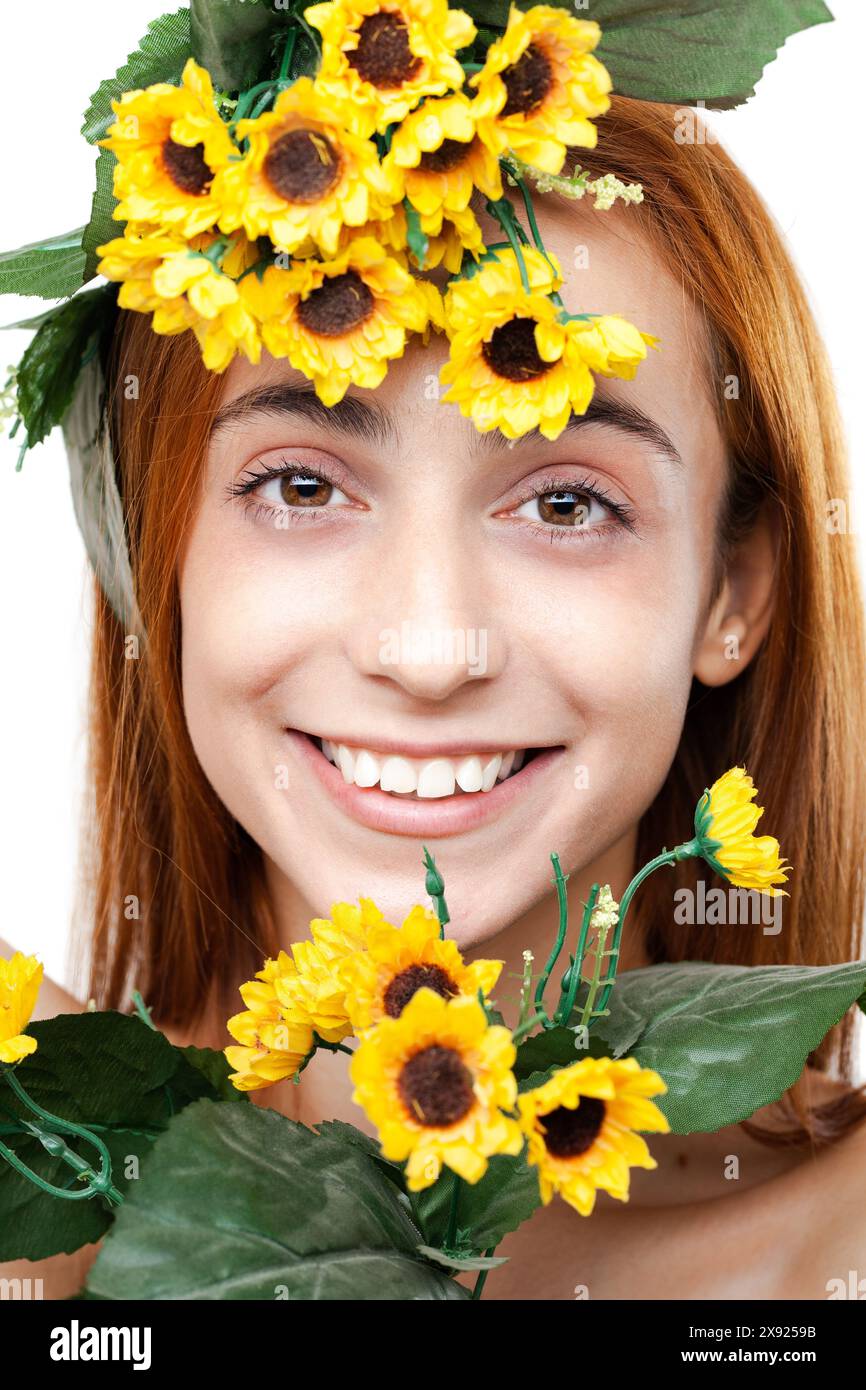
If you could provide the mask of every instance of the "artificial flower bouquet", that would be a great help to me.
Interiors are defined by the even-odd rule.
[[[223,1052],[169,1044],[137,994],[135,1014],[91,1011],[30,1024],[43,969],[32,956],[0,961],[0,1261],[43,1258],[103,1239],[82,1299],[478,1299],[491,1269],[504,1262],[498,1244],[544,1204],[560,1199],[590,1218],[599,1191],[627,1201],[631,1167],[656,1167],[643,1134],[718,1130],[773,1102],[799,1077],[808,1056],[854,1002],[866,1008],[866,960],[828,967],[747,967],[681,962],[616,973],[623,928],[633,895],[650,872],[698,856],[731,885],[776,896],[790,871],[774,837],[753,834],[762,810],[746,770],[734,767],[703,793],[696,810],[693,836],[641,868],[617,903],[606,885],[592,885],[566,967],[556,981],[557,963],[569,940],[566,877],[551,854],[560,915],[550,954],[539,970],[527,951],[515,1025],[507,1026],[495,1003],[502,963],[481,958],[468,965],[446,931],[449,919],[442,873],[425,849],[426,889],[435,909],[416,904],[399,927],[387,922],[370,899],[334,905],[330,918],[313,920],[309,938],[272,959],[240,991],[246,1009],[227,1021],[233,1041]],[[327,1120],[310,1129],[250,1100],[249,1091],[297,1082],[321,1049],[347,1052],[355,1099],[377,1132],[379,1142],[348,1123]]]

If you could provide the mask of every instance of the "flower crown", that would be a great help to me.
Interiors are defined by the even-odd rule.
[[[522,9],[508,0],[466,0],[460,9],[435,0],[191,0],[189,7],[154,20],[140,46],[93,97],[81,132],[99,148],[91,220],[83,229],[0,255],[0,290],[65,301],[24,325],[38,331],[9,380],[1,412],[26,428],[19,460],[57,424],[63,424],[79,524],[103,587],[127,627],[135,614],[120,501],[104,416],[104,370],[119,308],[148,314],[157,334],[194,333],[207,369],[222,373],[238,353],[256,364],[264,348],[308,376],[325,405],[338,403],[351,384],[375,389],[413,335],[446,334],[450,353],[440,372],[444,393],[481,432],[496,428],[512,440],[534,429],[555,441],[572,413],[585,413],[598,375],[631,379],[655,339],[616,313],[570,312],[562,302],[562,269],[541,241],[530,187],[595,198],[595,208],[641,201],[641,185],[562,171],[568,148],[593,148],[614,81],[622,94],[650,100],[730,108],[750,96],[765,64],[789,34],[832,17],[821,0],[721,0],[709,12],[704,0],[663,0],[637,7],[629,0],[592,0],[596,20],[575,17],[588,0],[559,0]],[[476,191],[503,237],[486,245],[471,202]],[[519,192],[526,227],[507,190]],[[99,274],[109,283],[76,293]],[[427,272],[448,274],[441,289]]]

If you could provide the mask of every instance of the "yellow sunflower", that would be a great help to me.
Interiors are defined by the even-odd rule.
[[[464,11],[449,7],[446,0],[329,0],[304,9],[304,16],[323,36],[323,51],[316,84],[326,97],[346,103],[348,120],[356,134],[367,137],[404,118],[425,96],[442,95],[450,88],[461,88],[465,74],[454,53],[472,42],[477,32],[474,22]]]
[[[311,257],[293,264],[289,270],[269,266],[261,278],[253,272],[239,283],[243,302],[260,324],[263,341],[273,357],[287,357],[293,366],[312,380],[319,398],[329,407],[342,399],[351,383],[375,389],[385,377],[389,361],[403,353],[408,332],[425,330],[431,310],[427,296],[418,290],[412,275],[372,237],[358,237],[327,263]]]
[[[142,236],[124,235],[96,249],[101,258],[97,271],[110,280],[123,282],[117,298],[121,308],[152,313],[152,329],[158,333],[172,335],[191,329],[199,342],[206,367],[222,373],[239,351],[255,364],[261,357],[261,343],[256,320],[242,301],[236,276],[257,259],[256,247],[239,236],[240,245],[229,250],[220,269],[202,253],[217,240],[213,233],[206,233],[188,243],[169,235],[153,233]]]
[[[489,1157],[499,1153],[518,1154],[524,1143],[518,1123],[504,1112],[515,1106],[516,1084],[512,1069],[517,1054],[509,1030],[499,1025],[488,1025],[484,1010],[475,999],[463,996],[446,999],[428,987],[421,987],[397,1018],[386,1017],[363,1037],[351,1060],[350,1072],[355,1088],[353,1097],[378,1129],[383,1156],[396,1161],[407,1160],[406,1174],[409,1190],[420,1191],[436,1181],[444,1164],[469,1183],[476,1183],[486,1172]]]
[[[446,999],[462,994],[476,997],[479,990],[486,996],[494,987],[503,966],[502,961],[480,960],[466,966],[454,941],[441,938],[438,917],[427,908],[416,904],[399,928],[384,922],[371,928],[367,935],[366,949],[348,956],[336,970],[345,987],[348,1012],[356,1034],[367,1030],[384,1018],[398,1018],[419,989],[426,986]]]
[[[482,433],[497,426],[507,438],[516,438],[535,428],[552,441],[562,430],[572,412],[584,413],[594,391],[592,372],[629,378],[654,340],[615,315],[586,320],[561,319],[561,309],[549,296],[561,286],[561,275],[554,256],[545,257],[533,247],[522,248],[530,292],[523,288],[518,261],[512,249],[502,250],[474,275],[453,281],[444,297],[451,352],[439,375],[449,387],[442,400],[456,403]]]
[[[752,803],[758,791],[743,767],[734,767],[718,779],[699,801],[695,815],[695,831],[701,855],[711,867],[734,886],[761,891],[770,896],[788,896],[787,892],[774,886],[787,881],[790,865],[780,855],[779,841],[771,836],[755,837],[753,833],[764,809]]]
[[[583,1216],[592,1213],[598,1188],[621,1200],[628,1200],[630,1166],[657,1168],[645,1142],[634,1130],[669,1132],[669,1122],[648,1097],[665,1093],[668,1087],[656,1072],[642,1068],[634,1058],[620,1060],[586,1058],[556,1071],[547,1083],[518,1097],[520,1123],[528,1138],[528,1161],[538,1167],[542,1201],[548,1205],[556,1191]]]
[[[292,254],[310,236],[327,256],[335,253],[341,227],[357,227],[372,218],[384,216],[401,195],[393,174],[382,169],[374,143],[351,132],[346,112],[332,99],[326,98],[309,77],[301,77],[280,94],[272,111],[238,123],[237,136],[250,142],[244,158],[224,168],[214,183],[214,195],[220,205],[219,226],[226,232],[242,226],[250,238],[266,234],[278,248]]]
[[[276,988],[280,978],[295,971],[294,963],[286,953],[281,951],[276,959],[269,959],[253,980],[239,987],[247,1010],[228,1019],[226,1027],[240,1046],[228,1045],[223,1052],[235,1072],[230,1078],[236,1089],[244,1091],[262,1088],[296,1074],[313,1045],[313,1029],[307,1018],[283,1004],[278,997]]]
[[[555,175],[561,171],[568,146],[595,147],[598,132],[589,118],[603,114],[610,106],[611,79],[606,69],[591,53],[602,33],[596,22],[577,19],[554,6],[538,5],[524,12],[512,4],[505,33],[488,48],[483,69],[469,78],[469,85],[478,88],[473,106],[479,136],[497,158],[510,149],[524,161]]]
[[[452,211],[421,216],[421,229],[428,238],[428,245],[423,267],[426,271],[442,264],[452,274],[458,274],[462,266],[465,252],[469,251],[477,262],[486,250],[480,225],[471,209],[467,208],[462,211]]]
[[[10,959],[0,958],[0,1063],[13,1065],[37,1049],[36,1039],[24,1033],[35,1006],[43,974],[43,965],[33,956],[25,956],[20,952],[15,952]]]
[[[210,75],[190,57],[185,66],[179,88],[163,82],[125,94],[111,103],[117,118],[100,144],[113,151],[118,161],[114,171],[115,219],[156,224],[187,238],[215,226],[221,209],[215,194],[214,177],[238,153],[226,126],[216,109]]]
[[[462,212],[467,208],[476,186],[487,198],[498,199],[503,195],[498,159],[476,135],[472,104],[463,93],[456,92],[440,98],[429,98],[418,108],[408,114],[394,132],[389,151],[382,164],[399,178],[402,192],[419,212],[426,215],[444,211]]]

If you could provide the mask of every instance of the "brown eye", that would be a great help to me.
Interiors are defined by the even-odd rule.
[[[333,485],[313,475],[297,474],[286,474],[278,480],[281,498],[286,505],[311,508],[325,505],[330,499],[334,491]]]
[[[588,524],[594,499],[589,494],[564,490],[542,494],[536,500],[540,520],[561,526],[584,526]]]

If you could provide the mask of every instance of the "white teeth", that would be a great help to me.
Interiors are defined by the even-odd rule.
[[[352,747],[322,739],[321,746],[323,754],[340,769],[345,782],[367,789],[378,785],[382,791],[398,795],[412,795],[424,799],[437,799],[465,793],[490,792],[496,784],[516,772],[523,766],[526,750],[508,750],[490,755],[470,755],[455,759],[443,757],[416,759],[376,752],[372,749]]]
[[[453,795],[455,790],[455,774],[453,765],[447,758],[439,758],[426,763],[421,769],[418,776],[417,794],[419,798],[435,798]]]
[[[409,760],[399,756],[393,755],[387,757],[382,765],[380,780],[380,788],[384,791],[400,793],[408,793],[417,791],[417,771]]]
[[[482,791],[486,792],[491,790],[495,783],[502,764],[502,753],[497,753],[487,762],[483,765],[482,784]]]
[[[360,787],[371,787],[379,783],[380,773],[380,762],[369,750],[364,749],[359,752],[355,762],[354,776],[355,784]]]
[[[482,765],[480,757],[476,755],[471,755],[460,762],[457,766],[455,775],[457,783],[464,792],[477,792],[481,790],[483,777]]]
[[[343,745],[337,745],[338,757],[339,765],[346,783],[352,783],[354,780],[354,773],[355,761],[354,757],[347,747]]]

